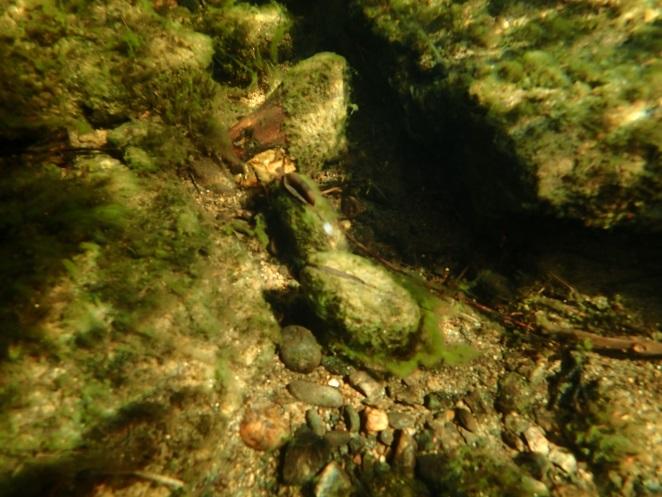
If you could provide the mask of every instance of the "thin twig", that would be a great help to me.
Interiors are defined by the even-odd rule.
[[[321,194],[326,196],[332,193],[338,193],[342,192],[342,188],[337,186],[333,186],[335,187],[330,187],[326,189],[321,191]]]
[[[133,476],[154,482],[168,487],[174,490],[180,489],[184,487],[186,483],[181,480],[168,476],[150,472],[144,471],[133,471],[128,474]]]
[[[640,337],[606,337],[592,333],[572,328],[567,328],[556,326],[546,323],[541,323],[540,327],[545,334],[567,336],[579,341],[586,341],[590,342],[592,348],[599,351],[616,351],[643,357],[658,357],[662,356],[662,343],[652,340]]]

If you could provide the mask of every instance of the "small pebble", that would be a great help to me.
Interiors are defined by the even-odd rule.
[[[352,454],[357,454],[363,451],[363,450],[366,445],[366,440],[362,437],[361,437],[356,436],[351,438],[348,445],[350,450]]]
[[[570,474],[576,473],[577,469],[577,461],[573,454],[558,447],[553,447],[550,451],[549,455],[549,459],[551,463],[557,466],[562,469],[565,473]]]
[[[550,492],[546,485],[541,481],[532,478],[527,476],[523,476],[521,482],[521,487],[524,492],[526,492],[526,495],[541,496],[548,496]]]
[[[345,497],[351,493],[352,485],[349,477],[336,461],[332,461],[324,468],[318,477],[314,489],[314,497]]]
[[[324,437],[329,444],[333,448],[337,448],[348,444],[352,437],[350,433],[346,431],[338,430],[332,430],[327,432]]]
[[[388,447],[390,447],[392,444],[394,440],[394,432],[391,428],[387,428],[379,432],[378,439],[381,443]]]
[[[378,399],[384,395],[384,388],[382,384],[377,381],[364,371],[358,370],[349,375],[349,380],[350,384],[369,399]]]
[[[239,430],[241,438],[248,447],[261,451],[270,450],[280,447],[286,440],[290,433],[289,428],[289,421],[283,410],[279,405],[271,404],[260,409],[250,410],[246,412],[241,422]]]
[[[460,426],[471,432],[476,432],[478,428],[478,425],[474,417],[471,412],[466,409],[462,408],[455,408],[455,418],[458,422]]]
[[[288,391],[297,399],[308,404],[324,407],[339,407],[343,405],[343,398],[341,393],[336,389],[332,387],[301,380],[297,380],[290,383],[287,387]]]
[[[397,434],[397,440],[393,456],[393,465],[399,469],[404,471],[408,476],[413,476],[415,467],[417,446],[413,436],[406,430],[399,430]]]
[[[502,440],[510,447],[520,452],[524,451],[525,449],[524,443],[518,435],[512,431],[507,429],[501,432],[501,436]]]
[[[379,432],[388,428],[388,416],[386,412],[380,409],[370,407],[366,407],[364,411],[364,428],[366,432],[371,433],[375,433]]]
[[[335,388],[339,388],[341,386],[341,382],[337,379],[336,378],[332,378],[326,383],[330,386]]]
[[[481,395],[477,390],[474,390],[465,397],[464,401],[473,413],[479,415],[487,413],[488,409],[487,404]]]
[[[322,366],[328,371],[333,374],[345,376],[351,374],[355,369],[344,359],[338,356],[330,355],[324,355],[322,359]]]
[[[424,405],[425,399],[419,386],[412,386],[405,384],[390,385],[388,394],[390,398],[399,403],[411,406]]]
[[[550,450],[549,442],[546,438],[542,429],[538,426],[532,425],[526,429],[523,433],[524,438],[531,452],[541,454],[545,456],[549,454]]]
[[[360,418],[358,413],[354,407],[350,405],[346,405],[343,412],[344,416],[345,424],[348,431],[354,433],[358,433],[360,426]]]
[[[449,408],[453,403],[453,399],[448,395],[441,392],[433,392],[428,394],[424,398],[424,406],[429,410],[433,411],[437,411]]]
[[[322,358],[321,347],[311,331],[301,326],[291,325],[283,328],[281,332],[282,338],[280,346],[280,355],[281,359],[288,369],[296,372],[307,373],[315,369],[320,363]]]
[[[396,411],[389,411],[388,414],[389,420],[389,424],[392,428],[397,429],[403,429],[413,427],[416,421],[415,416],[409,413]]]
[[[315,409],[310,409],[306,411],[306,422],[308,426],[315,434],[319,436],[323,436],[326,430],[322,419]]]

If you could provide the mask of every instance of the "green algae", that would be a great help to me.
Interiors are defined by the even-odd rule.
[[[474,360],[479,354],[475,348],[468,344],[451,344],[446,341],[441,330],[440,317],[462,311],[453,308],[457,303],[452,304],[436,296],[417,277],[400,274],[393,274],[394,279],[413,297],[420,309],[421,318],[416,335],[416,339],[409,350],[396,354],[389,354],[381,349],[367,351],[360,347],[353,347],[348,344],[334,345],[340,352],[351,359],[370,367],[389,373],[402,378],[406,377],[419,368],[433,369],[444,365],[449,366],[462,366]]]

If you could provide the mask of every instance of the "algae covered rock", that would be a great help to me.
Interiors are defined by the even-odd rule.
[[[296,262],[301,263],[314,253],[323,251],[344,250],[348,248],[346,239],[338,223],[337,213],[328,201],[323,197],[314,181],[304,175],[293,173],[284,176],[282,181],[275,184],[272,190],[271,206],[277,219],[284,236],[287,247]]]
[[[346,148],[345,127],[349,103],[347,73],[347,63],[343,57],[332,53],[320,53],[298,63],[285,72],[280,83],[264,102],[238,120],[228,131],[229,138],[233,145],[233,155],[244,161],[265,150],[282,147],[297,164],[299,170],[305,173],[315,172],[327,161],[338,157]]]
[[[292,50],[292,32],[294,25],[292,17],[283,6],[275,2],[259,5],[228,2],[220,8],[209,8],[205,14],[200,29],[207,33],[213,38],[214,52],[214,70],[218,78],[238,83],[256,83],[262,73],[269,72],[279,61],[288,57]]]
[[[347,62],[342,56],[324,51],[298,63],[285,74],[281,85],[277,90],[277,98],[281,103],[287,116],[284,122],[284,129],[288,142],[288,152],[297,161],[300,171],[305,172],[314,171],[326,161],[338,156],[346,147],[345,127],[349,102],[348,69]]]
[[[662,231],[662,116],[659,100],[662,90],[661,33],[660,12],[647,0],[623,2],[533,2],[478,0],[469,2],[398,0],[354,0],[355,10],[376,37],[374,65],[400,97],[412,131],[450,166],[475,207],[484,214],[508,211],[550,212],[558,218],[576,219],[591,227],[627,226],[646,231]]]
[[[385,269],[360,256],[346,252],[322,252],[311,256],[300,274],[300,281],[306,297],[317,316],[337,329],[348,342],[371,351],[387,353],[396,353],[407,348],[417,332],[421,315],[419,307],[407,291],[398,284]]]

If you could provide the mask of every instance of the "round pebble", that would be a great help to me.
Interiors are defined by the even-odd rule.
[[[341,407],[343,404],[343,398],[341,393],[336,389],[332,387],[301,380],[297,380],[290,383],[287,387],[288,390],[296,399],[309,404],[324,407]]]
[[[312,332],[306,328],[296,325],[291,325],[283,328],[281,332],[282,340],[280,347],[280,355],[281,359],[288,369],[297,372],[304,373],[308,373],[315,369],[320,363],[322,358],[321,347]]]
[[[281,446],[289,436],[289,422],[283,410],[279,405],[271,404],[259,409],[250,410],[246,412],[241,422],[239,430],[240,436],[246,445],[253,449],[262,451],[275,449]]]

